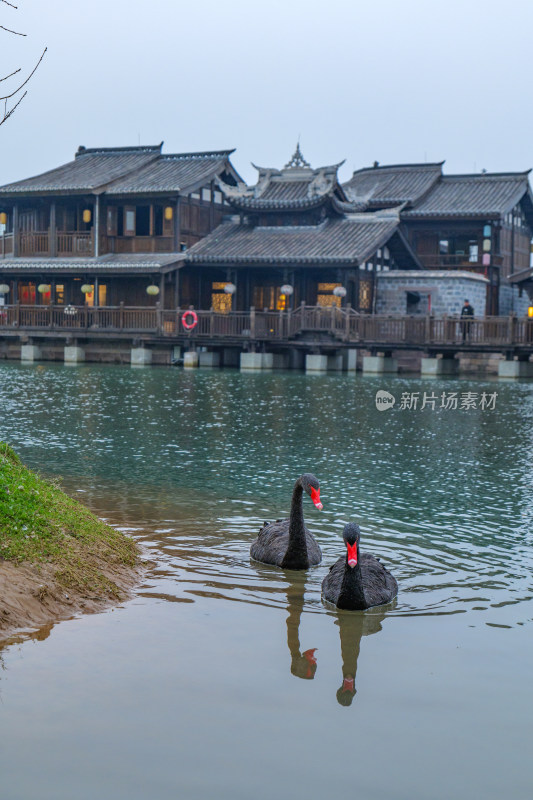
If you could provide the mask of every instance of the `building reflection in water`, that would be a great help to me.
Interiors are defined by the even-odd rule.
[[[343,681],[336,694],[339,705],[350,706],[357,691],[355,684],[361,641],[362,637],[378,632],[382,627],[381,623],[385,616],[384,612],[372,610],[364,612],[354,611],[338,611],[335,623],[339,628],[341,646],[342,668]]]

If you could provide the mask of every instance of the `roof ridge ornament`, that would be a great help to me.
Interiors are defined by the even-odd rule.
[[[295,151],[288,163],[284,167],[285,169],[290,168],[311,167],[310,163],[305,160],[302,154],[300,147],[299,140],[298,142]]]

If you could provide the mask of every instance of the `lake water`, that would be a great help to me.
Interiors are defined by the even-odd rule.
[[[533,650],[533,383],[285,373],[243,374],[236,372],[102,366],[26,365],[0,364],[1,438],[13,445],[27,465],[49,476],[61,476],[66,489],[106,520],[137,538],[155,565],[131,601],[114,610],[62,622],[0,652],[0,797],[4,800],[174,800],[357,797],[363,800],[530,800],[533,794],[530,760]],[[393,607],[341,614],[321,604],[320,585],[329,565],[342,553],[342,524],[354,518],[361,524],[362,548],[377,554],[396,576],[401,590]],[[248,549],[262,522],[288,515],[293,481],[306,470],[319,476],[324,510],[321,514],[304,498],[306,521],[323,547],[323,564],[302,574],[251,563]],[[438,408],[454,392],[474,398],[475,408]],[[391,410],[377,411],[374,397],[380,388],[393,394],[397,402]],[[420,392],[418,409],[402,408],[401,396]]]

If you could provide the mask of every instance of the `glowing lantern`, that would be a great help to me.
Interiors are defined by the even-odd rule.
[[[167,206],[164,210],[164,216],[165,220],[170,221],[173,219],[173,209],[171,206]]]
[[[338,286],[333,289],[333,295],[340,298],[344,298],[346,296],[347,292],[346,288],[342,286]]]
[[[83,212],[82,218],[84,223],[90,223],[92,218],[92,213],[90,209],[84,209]]]
[[[93,290],[93,286],[88,284],[83,284],[81,287],[81,292],[84,294],[88,294],[92,292]]]
[[[286,284],[282,285],[280,290],[283,295],[287,296],[291,296],[294,292],[294,288],[290,285],[289,284]]]
[[[9,293],[10,289],[9,285],[3,283],[1,284],[0,285],[0,295],[4,295],[8,293]]]
[[[533,306],[529,306],[528,309],[528,316],[529,318],[533,318]],[[0,286],[0,292],[1,290],[2,286],[1,288]]]
[[[225,284],[224,288],[224,292],[227,294],[233,295],[235,293],[236,289],[236,285],[230,282],[229,282]]]
[[[37,291],[41,294],[45,294],[50,292],[51,290],[51,285],[42,283],[44,284],[38,284]]]
[[[7,224],[7,216],[6,212],[0,212],[0,224],[5,225]]]
[[[158,286],[154,284],[150,284],[152,285],[147,286],[146,291],[148,295],[150,295],[155,296],[159,294],[160,290]]]

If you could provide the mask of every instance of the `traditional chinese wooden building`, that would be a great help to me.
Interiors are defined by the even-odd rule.
[[[349,199],[369,211],[402,205],[400,214],[403,232],[425,268],[429,270],[458,270],[484,275],[488,280],[486,309],[489,314],[508,313],[513,307],[517,293],[513,293],[511,276],[530,267],[530,247],[533,228],[533,197],[529,183],[529,171],[517,173],[487,173],[456,175],[442,175],[442,163],[379,166],[376,161],[373,167],[356,171],[343,187]]]
[[[179,283],[176,276],[187,249],[216,227],[228,209],[215,181],[221,178],[227,186],[240,180],[230,161],[232,150],[175,154],[164,154],[161,146],[107,148],[79,148],[73,161],[40,175],[0,187],[0,283],[10,289],[3,297],[11,304],[115,306],[122,302],[130,306],[153,305],[157,298],[163,307],[174,307],[178,299]],[[152,286],[152,296],[146,292],[147,286]]]
[[[398,209],[390,208],[369,212],[363,204],[351,201],[337,179],[339,164],[313,169],[304,159],[298,146],[292,158],[283,169],[256,167],[259,179],[253,187],[240,182],[232,185],[219,178],[218,184],[234,213],[214,231],[187,252],[181,278],[181,300],[201,308],[240,309],[282,310],[300,304],[323,306],[348,305],[361,312],[372,312],[374,307],[376,273],[399,269],[419,269],[421,265],[401,229]],[[233,299],[225,292],[228,286],[236,292]]]

